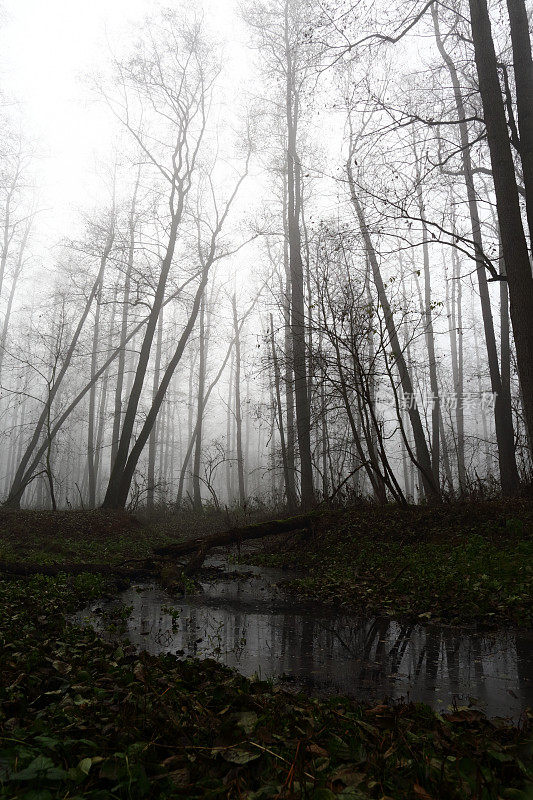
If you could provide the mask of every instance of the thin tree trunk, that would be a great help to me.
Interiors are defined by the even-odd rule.
[[[376,254],[374,250],[361,205],[356,194],[355,185],[352,168],[352,155],[347,164],[347,172],[352,202],[354,206],[370,263],[379,301],[383,309],[387,331],[399,374],[404,395],[411,401],[414,397],[413,385],[411,379],[400,344],[392,311],[387,297]],[[432,469],[430,453],[427,444],[418,408],[414,402],[408,402],[408,412],[414,438],[417,464],[425,494],[428,500],[440,501],[440,490],[434,479]]]
[[[280,386],[280,373],[275,342],[273,316],[271,313],[270,318],[270,329],[272,361],[273,368],[274,388],[274,395],[276,404],[278,428],[280,437],[280,442],[285,489],[285,494],[289,511],[293,510],[296,506],[296,498],[291,494],[292,488],[290,469],[288,461],[284,425]]]
[[[100,285],[108,254],[104,249],[99,271],[72,337],[62,365],[50,389],[49,396],[36,424],[31,438],[20,460],[7,498],[4,505],[15,508],[19,507],[21,498],[27,484],[24,480],[28,465],[34,453],[48,418],[48,403],[51,407],[70,364],[83,328],[91,307]],[[105,246],[111,248],[112,244],[109,238]]]
[[[204,412],[204,401],[207,349],[205,317],[206,316],[205,305],[205,296],[203,296],[201,302],[199,320],[199,364],[197,398],[197,409],[196,436],[192,478],[193,484],[193,498],[194,508],[197,512],[201,512],[203,508],[202,501],[200,479],[200,473],[202,449],[203,418]]]
[[[232,427],[231,423],[233,402],[234,372],[234,354],[232,351],[230,363],[230,370],[228,388],[228,394],[226,418],[226,487],[227,503],[229,507],[233,501],[232,484],[232,461],[233,457],[232,444]]]
[[[464,390],[464,360],[462,294],[461,265],[457,250],[452,248],[452,286],[451,309],[451,326],[450,333],[452,350],[455,357],[454,391],[455,395],[455,410],[457,445],[457,457],[459,488],[461,493],[465,492],[467,478],[466,474],[465,455],[464,410],[463,400]]]
[[[147,508],[150,512],[154,508],[155,476],[155,468],[157,441],[158,424],[155,424],[150,432],[148,446],[148,461],[147,484]],[[157,391],[159,385],[160,377],[162,342],[163,328],[163,312],[161,312],[158,322],[154,370],[152,389],[152,402],[154,401]]]
[[[239,322],[237,312],[237,302],[235,292],[232,297],[233,323],[234,328],[235,350],[235,412],[236,434],[236,451],[239,497],[240,506],[245,506],[246,499],[244,480],[244,465],[242,437],[241,383],[241,346]]]
[[[285,282],[282,300],[284,320],[285,344],[284,350],[285,360],[284,380],[285,384],[286,426],[286,445],[289,482],[287,486],[287,499],[290,510],[294,510],[291,505],[292,502],[297,503],[295,444],[295,422],[293,374],[293,352],[291,332],[291,309],[290,296],[291,288],[289,257],[289,244],[286,185],[284,185],[283,205],[284,243],[283,241]]]
[[[100,470],[102,449],[108,402],[109,370],[105,370],[102,383],[98,415],[98,425],[96,438],[95,459],[94,469],[95,469],[97,488],[97,497],[98,495],[98,481]],[[107,353],[112,352],[112,347],[114,332],[117,301],[118,289],[116,285],[112,308],[111,317],[109,325],[107,345]]]

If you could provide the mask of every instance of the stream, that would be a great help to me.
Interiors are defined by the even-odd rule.
[[[155,654],[170,652],[182,657],[213,658],[249,677],[282,679],[283,686],[318,695],[342,694],[371,702],[385,700],[423,701],[438,711],[471,704],[491,717],[506,717],[518,722],[525,709],[533,707],[533,631],[502,630],[477,634],[469,629],[434,624],[401,622],[385,617],[367,617],[319,605],[300,602],[283,590],[283,583],[294,576],[280,570],[237,565],[211,560],[211,568],[225,571],[200,580],[199,590],[177,601],[156,584],[133,585],[114,599],[93,603],[69,618],[76,624],[90,624],[106,639],[118,637],[109,630],[109,621],[122,605],[132,610],[125,622],[125,634],[137,648]]]

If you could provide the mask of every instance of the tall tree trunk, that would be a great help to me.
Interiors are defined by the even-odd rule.
[[[207,343],[205,318],[206,314],[205,305],[205,295],[201,302],[199,320],[199,365],[197,395],[197,410],[196,433],[192,480],[193,484],[193,502],[195,511],[200,512],[203,510],[200,479],[200,473],[202,449],[203,418],[204,414],[204,399],[206,371]]]
[[[509,315],[509,303],[507,282],[503,279],[500,283],[500,341],[501,377],[503,390],[510,398],[511,394],[511,353],[510,338]],[[500,270],[505,273],[505,265],[502,257],[500,260]]]
[[[239,501],[242,507],[246,501],[244,479],[244,464],[242,434],[241,382],[241,349],[240,330],[237,309],[237,301],[235,292],[232,297],[233,324],[234,328],[235,348],[235,413],[236,435],[236,451],[239,497]]]
[[[472,233],[476,254],[476,268],[488,361],[491,389],[495,396],[494,412],[501,484],[504,494],[514,494],[519,486],[519,478],[514,447],[514,437],[510,394],[504,391],[501,379],[490,299],[483,255],[483,244],[471,156],[465,109],[458,76],[454,63],[444,47],[440,33],[436,7],[432,7],[432,12],[437,46],[450,74],[459,122],[462,162],[467,194]],[[498,81],[498,95],[501,103],[501,95]],[[474,5],[478,0],[471,0]]]
[[[132,387],[125,413],[115,459],[112,467],[105,498],[103,504],[103,508],[114,508],[121,507],[121,485],[124,479],[126,466],[139,403],[149,361],[152,344],[154,337],[158,318],[163,304],[166,287],[174,252],[184,199],[180,198],[179,206],[172,215],[167,248],[163,259],[157,284],[140,351]]]
[[[462,296],[461,264],[457,250],[452,248],[452,281],[451,304],[451,324],[450,331],[452,354],[452,364],[455,355],[454,395],[455,393],[456,447],[459,487],[461,494],[465,491],[467,478],[466,474],[465,455],[464,412],[464,406],[462,400],[464,393],[464,352]]]
[[[272,362],[273,370],[275,407],[279,433],[285,489],[285,494],[288,507],[290,512],[296,508],[296,497],[292,494],[293,486],[294,474],[291,475],[290,468],[287,456],[287,452],[280,385],[280,371],[275,342],[273,316],[271,313],[270,318],[270,331]]]
[[[182,504],[183,490],[188,465],[195,445],[198,429],[197,425],[193,430],[191,429],[189,434],[188,447],[183,459],[180,475],[176,503],[178,507]],[[211,394],[221,377],[231,356],[233,360],[233,350],[234,340],[232,339],[226,352],[226,354],[215,376],[212,380],[204,394],[203,402],[204,412]],[[230,368],[230,387],[232,384],[233,361]]]
[[[525,189],[526,211],[530,237],[530,247],[533,247],[533,63],[529,30],[529,21],[526,6],[524,0],[507,0],[507,6],[510,24],[515,82],[516,101],[520,144],[519,150]]]
[[[283,216],[284,234],[283,251],[285,284],[282,293],[282,302],[285,340],[284,347],[285,366],[284,373],[286,417],[286,453],[288,469],[287,500],[290,509],[295,510],[297,501],[295,443],[296,439],[295,428],[293,352],[291,329],[291,286],[289,252],[289,244],[287,198],[287,188],[285,182],[283,198]]]
[[[122,395],[124,383],[124,373],[126,362],[126,339],[128,327],[128,319],[130,298],[131,282],[135,251],[136,217],[136,206],[138,189],[140,177],[140,172],[138,171],[130,208],[128,222],[128,249],[122,301],[122,313],[120,335],[120,343],[122,347],[118,357],[117,372],[117,381],[115,389],[113,427],[110,455],[110,466],[112,467],[116,459],[122,419]]]
[[[87,445],[88,485],[88,507],[92,509],[96,504],[96,481],[95,458],[95,426],[96,422],[95,418],[96,404],[96,382],[93,382],[89,394]],[[97,369],[97,360],[99,344],[100,326],[101,298],[102,284],[96,298],[96,306],[93,331],[93,338],[91,358],[91,379],[93,379]]]
[[[149,435],[155,423],[168,387],[177,366],[180,362],[191,332],[196,321],[208,278],[210,267],[213,261],[214,253],[212,252],[206,263],[204,263],[200,282],[195,294],[191,311],[183,329],[174,353],[165,370],[159,386],[148,413],[130,453],[120,482],[116,499],[116,507],[121,508],[125,506],[135,470],[141,454],[148,440]]]
[[[424,312],[426,347],[427,347],[431,397],[431,462],[435,483],[439,486],[440,448],[439,435],[440,403],[433,323],[432,307],[430,266],[428,240],[429,236],[428,231],[419,170],[417,161],[417,184],[416,189],[419,213],[422,224],[422,241],[424,280],[424,302],[423,306]]]
[[[499,82],[497,62],[486,0],[469,0],[472,33],[477,71],[489,147],[503,253],[506,266],[510,300],[510,312],[516,348],[517,366],[523,396],[525,420],[530,449],[533,447],[533,324],[533,281],[527,243],[523,227],[514,166],[508,135],[504,106]]]
[[[291,330],[294,377],[294,388],[299,457],[300,464],[301,504],[303,508],[310,508],[314,502],[314,496],[310,433],[310,414],[307,373],[306,330],[304,295],[304,280],[301,247],[300,221],[301,213],[301,176],[300,165],[297,153],[298,95],[296,88],[296,77],[289,37],[289,2],[286,0],[285,7],[286,106],[287,138],[287,200],[289,247],[289,260],[291,283]]]
[[[149,434],[148,451],[147,492],[147,509],[152,511],[154,507],[155,485],[155,469],[158,425],[156,423]],[[161,359],[163,328],[163,312],[161,312],[158,322],[153,380],[152,387],[152,403],[155,398],[160,380]]]
[[[481,421],[483,448],[485,455],[485,472],[488,480],[491,476],[491,461],[489,445],[489,430],[486,412],[482,405],[479,415],[476,415],[476,428],[480,419]],[[483,391],[482,376],[482,369],[479,350],[478,339],[475,315],[473,312],[473,328],[474,352],[476,367],[476,375],[478,388],[478,392],[481,396]]]
[[[232,351],[230,363],[230,370],[228,388],[228,395],[226,415],[226,451],[225,455],[226,459],[226,493],[228,507],[232,504],[233,500],[232,475],[233,450],[232,447],[232,425],[233,403],[234,375],[234,354]]]
[[[96,439],[95,458],[95,469],[97,485],[97,497],[98,495],[98,481],[102,457],[102,450],[108,403],[109,370],[105,369],[104,375],[102,383],[98,415],[98,423]],[[107,354],[113,352],[113,341],[115,329],[115,320],[117,308],[118,288],[118,284],[115,287],[114,297],[109,325],[107,343]],[[97,382],[95,377],[94,382]]]

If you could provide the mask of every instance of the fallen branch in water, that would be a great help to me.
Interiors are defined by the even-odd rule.
[[[287,519],[270,521],[231,529],[205,537],[200,537],[153,549],[154,555],[166,557],[171,556],[178,557],[190,554],[194,554],[184,570],[185,575],[191,575],[201,567],[209,551],[216,547],[232,544],[240,544],[245,541],[264,538],[289,532],[303,530],[311,531],[316,516],[309,514],[295,516]]]

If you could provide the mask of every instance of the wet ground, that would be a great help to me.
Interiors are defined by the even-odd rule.
[[[527,707],[533,707],[533,632],[500,631],[481,634],[465,629],[429,624],[400,622],[385,618],[357,616],[341,610],[300,603],[282,589],[288,574],[272,569],[225,565],[225,574],[216,574],[222,563],[212,561],[197,591],[177,601],[156,584],[132,586],[115,599],[90,605],[72,617],[74,622],[93,625],[103,636],[116,637],[108,628],[122,604],[130,609],[124,622],[126,635],[135,646],[154,654],[170,652],[182,657],[214,658],[250,677],[256,675],[261,679],[282,678],[286,684],[318,695],[339,693],[370,701],[386,699],[422,701],[437,709],[473,704],[489,715],[511,718],[516,722]]]

